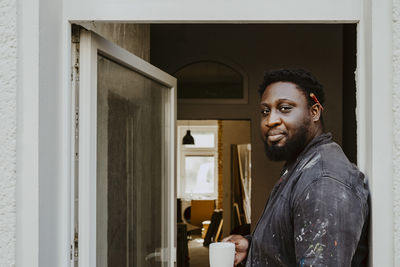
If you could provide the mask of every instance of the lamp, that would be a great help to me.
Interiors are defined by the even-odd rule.
[[[182,143],[184,145],[193,145],[195,144],[193,136],[191,135],[191,131],[189,130],[187,130],[186,134],[183,138]]]

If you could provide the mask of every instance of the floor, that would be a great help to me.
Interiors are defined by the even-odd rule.
[[[203,246],[203,238],[202,240],[200,236],[192,236],[192,238],[189,242],[188,244],[189,252],[189,257],[190,267],[209,267],[209,259],[208,248]]]

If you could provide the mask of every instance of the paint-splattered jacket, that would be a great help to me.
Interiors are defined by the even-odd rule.
[[[339,145],[332,141],[330,134],[324,134],[315,138],[311,141],[293,164],[284,167],[284,171],[280,180],[272,191],[264,211],[252,235],[248,237],[250,244],[246,265],[254,267],[267,266],[366,266],[366,258],[368,254],[368,240],[369,194],[368,187],[364,176],[355,165],[349,162]]]

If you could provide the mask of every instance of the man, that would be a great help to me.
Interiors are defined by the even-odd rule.
[[[331,134],[324,132],[324,125],[322,117],[324,94],[322,86],[308,71],[293,69],[283,69],[267,72],[259,91],[261,98],[261,131],[267,156],[274,161],[286,161],[282,174],[272,191],[264,211],[251,236],[233,235],[223,239],[236,244],[235,265],[243,261],[249,267],[269,266],[367,266],[368,241],[369,192],[365,177],[355,165],[350,163],[340,147],[331,140]]]

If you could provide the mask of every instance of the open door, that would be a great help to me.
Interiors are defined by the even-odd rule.
[[[75,46],[79,64],[79,72],[75,101],[77,116],[75,146],[76,158],[74,167],[76,175],[74,190],[75,223],[75,262],[72,266],[86,267],[111,266],[174,266],[175,257],[175,185],[174,181],[176,101],[176,79],[122,48],[90,31],[80,28],[79,45]]]

